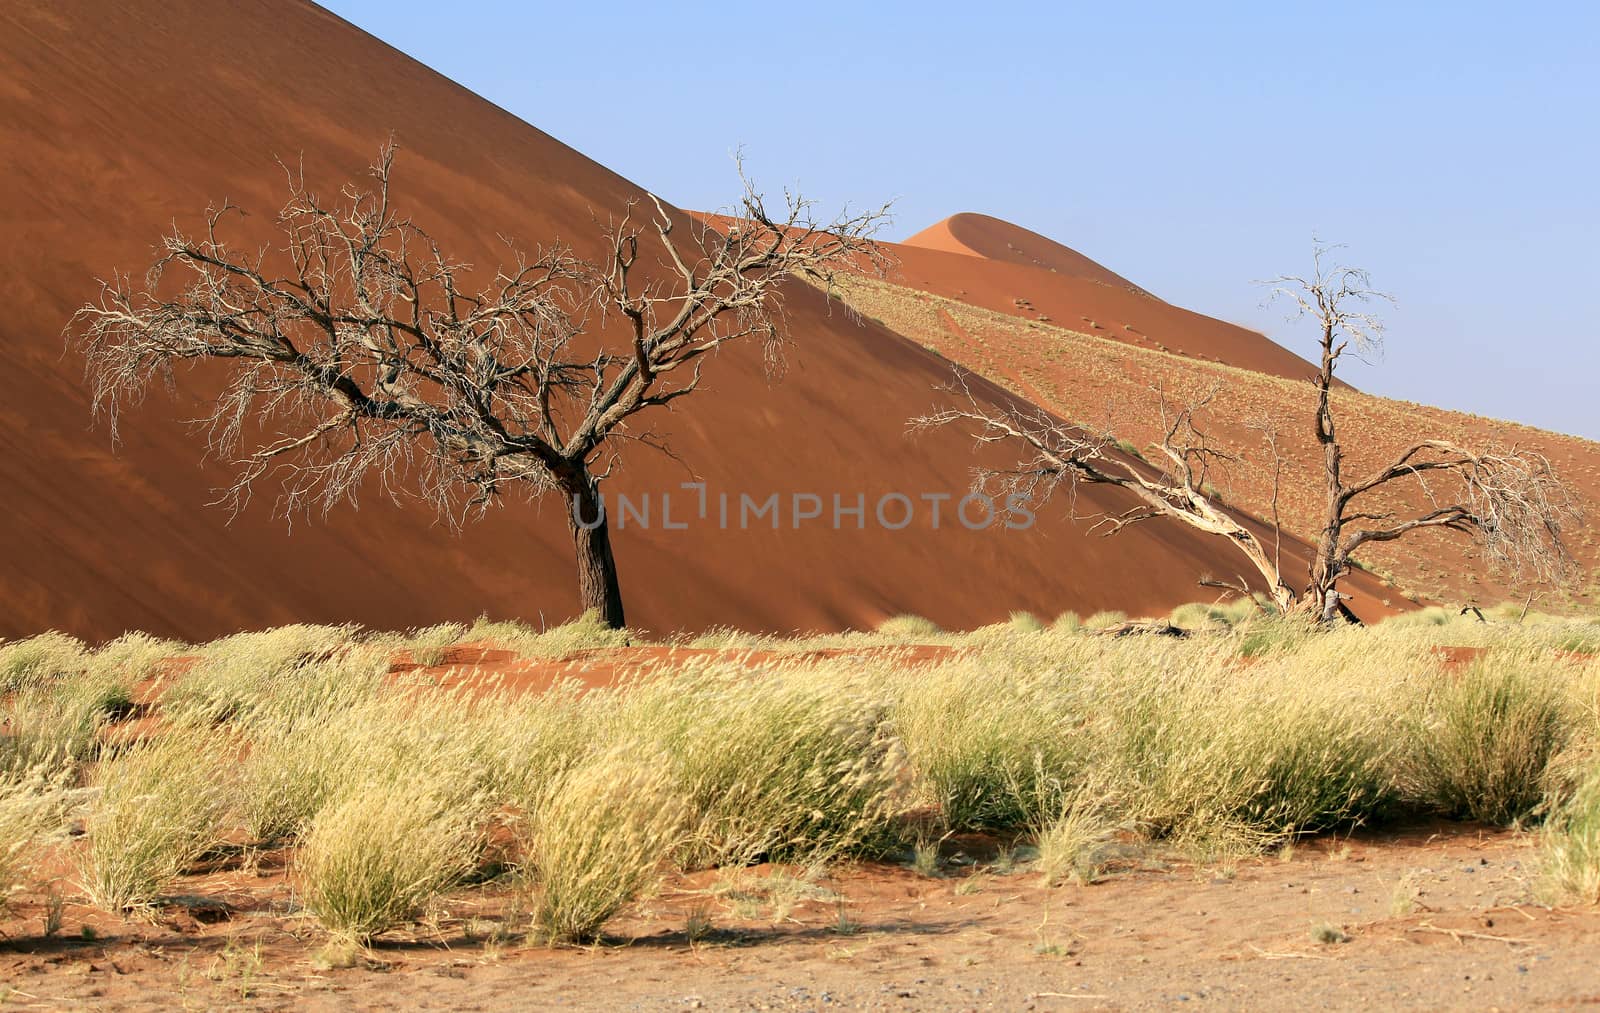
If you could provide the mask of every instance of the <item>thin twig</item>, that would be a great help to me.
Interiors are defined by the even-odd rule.
[[[1334,960],[1331,956],[1319,954],[1289,953],[1280,953],[1263,950],[1253,944],[1247,944],[1258,956],[1264,959],[1297,959]]]
[[[1458,943],[1467,938],[1505,943],[1511,945],[1530,945],[1532,940],[1516,937],[1509,937],[1471,931],[1447,928],[1426,924],[1418,926],[1410,927],[1404,931],[1411,932],[1427,932],[1452,936]]]

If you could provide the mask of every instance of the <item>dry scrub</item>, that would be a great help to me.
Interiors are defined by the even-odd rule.
[[[223,838],[230,797],[226,768],[231,764],[227,740],[192,740],[176,736],[138,745],[101,764],[91,785],[98,790],[85,824],[86,842],[77,859],[83,890],[93,904],[114,911],[148,907],[157,900],[172,881]]]
[[[622,637],[585,620],[541,632],[494,622],[375,637],[347,627],[295,627],[234,637],[195,649],[200,659],[170,681],[153,740],[113,749],[118,693],[161,673],[157,653],[181,648],[129,636],[95,653],[57,634],[0,648],[6,729],[0,740],[0,877],[27,877],[29,864],[63,846],[78,865],[84,895],[112,911],[149,909],[222,840],[285,848],[308,908],[337,940],[359,945],[424,914],[443,893],[500,881],[522,899],[520,917],[497,930],[561,941],[595,939],[616,911],[653,891],[667,871],[778,862],[814,875],[834,862],[911,854],[946,834],[979,831],[1023,838],[1035,871],[1050,882],[1094,880],[1112,856],[1166,849],[1204,858],[1285,844],[1304,834],[1391,819],[1440,816],[1542,826],[1546,875],[1553,893],[1600,901],[1600,662],[1570,649],[1597,637],[1596,625],[1538,617],[1522,624],[1434,616],[1367,629],[1324,631],[1259,614],[1251,606],[1194,606],[1179,611],[1198,631],[1191,638],[1097,636],[1065,618],[1047,627],[1029,615],[961,635],[903,616],[880,631],[762,643],[774,656],[700,657],[647,669],[607,689],[561,684],[541,694],[509,692],[485,677],[451,690],[386,667],[412,651],[489,641],[538,657],[584,650]],[[900,653],[912,641],[965,647],[936,663]],[[70,811],[84,805],[84,840],[63,842]],[[1440,645],[1482,649],[1470,658],[1447,659]],[[848,649],[827,657],[813,653],[820,642]]]
[[[523,887],[531,896],[534,928],[539,936],[553,942],[589,941],[597,937],[606,920],[655,884],[689,826],[690,812],[663,757],[632,757],[625,752],[602,754],[556,777],[523,823]]]
[[[0,780],[0,909],[4,908],[13,890],[19,888],[46,845],[66,836],[67,817],[73,803],[74,792],[70,790],[70,770],[63,766],[41,765]]]
[[[425,781],[377,781],[355,785],[317,815],[299,852],[297,869],[308,907],[338,941],[361,943],[421,913],[426,904],[474,870],[482,848],[482,814],[472,805]]]

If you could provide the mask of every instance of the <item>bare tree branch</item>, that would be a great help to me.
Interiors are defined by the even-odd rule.
[[[1219,393],[1215,387],[1182,406],[1173,406],[1161,395],[1162,440],[1152,447],[1165,459],[1167,471],[1144,467],[1117,451],[1115,438],[1064,424],[1034,406],[996,408],[980,400],[971,389],[965,373],[958,371],[948,391],[959,403],[909,422],[913,431],[948,425],[968,427],[979,444],[1004,443],[1021,447],[1026,454],[1012,470],[977,469],[974,486],[988,488],[998,483],[1005,493],[1046,500],[1063,486],[1074,493],[1079,483],[1113,485],[1134,494],[1139,504],[1119,514],[1096,514],[1093,528],[1110,536],[1137,522],[1167,516],[1199,531],[1226,538],[1248,561],[1278,605],[1287,608],[1294,594],[1284,583],[1274,556],[1270,555],[1252,530],[1223,508],[1205,486],[1212,467],[1232,457],[1215,446],[1200,427],[1198,417]]]
[[[1338,361],[1353,342],[1359,354],[1381,347],[1382,321],[1362,307],[1376,301],[1393,301],[1372,288],[1365,270],[1329,263],[1334,248],[1319,243],[1314,246],[1314,271],[1311,277],[1284,276],[1271,283],[1273,296],[1291,299],[1299,315],[1314,319],[1319,331],[1320,366],[1312,382],[1316,391],[1315,436],[1323,451],[1326,506],[1304,603],[1331,622],[1339,599],[1337,582],[1350,571],[1353,554],[1367,543],[1393,541],[1420,530],[1439,529],[1464,534],[1480,543],[1492,563],[1535,581],[1561,580],[1570,570],[1571,559],[1564,542],[1564,530],[1578,519],[1577,503],[1541,453],[1516,447],[1473,450],[1441,440],[1423,438],[1402,451],[1391,463],[1352,483],[1344,475],[1344,449],[1334,422],[1333,391]],[[1356,501],[1404,483],[1414,483],[1431,508],[1402,519],[1392,511],[1353,507]],[[1365,521],[1377,526],[1348,529]]]
[[[1329,621],[1346,612],[1336,585],[1351,569],[1354,554],[1370,543],[1394,541],[1428,528],[1459,533],[1476,540],[1492,563],[1539,582],[1563,579],[1572,564],[1563,537],[1579,517],[1573,497],[1542,454],[1520,447],[1473,449],[1436,439],[1419,439],[1389,463],[1354,483],[1346,478],[1333,408],[1336,365],[1350,348],[1363,355],[1381,349],[1383,322],[1365,307],[1391,298],[1373,289],[1366,271],[1333,263],[1333,248],[1317,244],[1311,277],[1285,276],[1270,282],[1275,296],[1292,300],[1298,316],[1312,317],[1320,328],[1320,366],[1315,378],[1315,435],[1323,454],[1326,508],[1322,530],[1317,533],[1309,583],[1299,605]],[[1282,580],[1280,500],[1284,458],[1274,420],[1259,417],[1245,425],[1260,434],[1272,468],[1270,515],[1274,543],[1269,554],[1251,530],[1226,511],[1207,482],[1212,470],[1237,460],[1208,437],[1199,420],[1221,390],[1216,386],[1176,409],[1163,394],[1158,403],[1162,437],[1154,446],[1164,473],[1152,473],[1113,452],[1114,437],[1064,425],[1036,408],[993,409],[975,398],[963,374],[950,389],[960,404],[912,421],[912,428],[954,424],[970,426],[978,443],[1007,443],[1024,455],[1012,470],[977,472],[978,484],[1000,481],[1012,492],[1048,496],[1061,485],[1110,484],[1130,491],[1139,503],[1122,513],[1096,516],[1095,529],[1111,534],[1150,518],[1167,517],[1230,540],[1261,576],[1280,607],[1288,609],[1296,596]],[[1409,517],[1372,500],[1410,483],[1429,504]],[[1243,592],[1247,585],[1206,576],[1202,584]]]
[[[814,280],[878,255],[871,236],[888,219],[888,206],[819,223],[810,200],[786,193],[784,211],[774,214],[742,170],[737,229],[680,237],[677,219],[654,197],[643,215],[633,206],[609,232],[607,257],[590,264],[560,246],[524,254],[508,242],[510,261],[475,291],[464,287],[471,266],[454,260],[391,202],[394,145],[384,146],[366,187],[345,186],[331,202],[316,195],[299,169],[285,168],[290,196],[275,220],[284,244],[278,251],[237,249],[222,235],[243,213],[230,203],[211,208],[199,236],[174,227],[141,285],[115,274],[73,318],[96,408],[116,436],[122,410],[183,363],[213,361],[227,365],[225,385],[199,420],[209,451],[237,467],[221,499],[237,511],[268,476],[279,482],[281,514],[329,509],[374,486],[392,497],[418,496],[456,524],[516,487],[534,495],[559,490],[590,518],[599,510],[599,486],[616,462],[609,441],[659,442],[630,423],[641,412],[668,407],[699,389],[706,358],[732,341],[760,340],[770,370],[782,368],[784,283],[798,273]],[[583,602],[620,627],[623,612],[606,528],[573,524]],[[615,315],[626,321],[627,339],[618,346],[605,324]]]

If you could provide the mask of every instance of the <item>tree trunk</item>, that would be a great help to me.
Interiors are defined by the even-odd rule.
[[[1336,356],[1334,345],[1335,337],[1332,327],[1325,322],[1321,345],[1321,365],[1315,384],[1318,394],[1316,437],[1323,450],[1326,488],[1326,507],[1323,527],[1316,542],[1309,583],[1304,600],[1309,609],[1325,622],[1331,621],[1328,617],[1330,595],[1336,595],[1338,581],[1344,568],[1344,561],[1340,558],[1343,518],[1342,449],[1337,439],[1331,407],[1331,392]]]
[[[563,483],[566,501],[564,507],[575,548],[581,609],[586,612],[593,609],[607,627],[618,630],[626,625],[616,564],[609,535],[609,518],[604,511],[597,484],[587,473],[581,471]]]
[[[1343,522],[1340,498],[1342,491],[1340,475],[1340,446],[1330,438],[1324,445],[1327,486],[1327,504],[1323,527],[1316,542],[1306,599],[1318,612],[1322,611],[1330,593],[1335,592],[1343,566],[1339,556]]]

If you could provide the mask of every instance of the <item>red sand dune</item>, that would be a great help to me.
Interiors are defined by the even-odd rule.
[[[270,516],[268,494],[233,522],[207,503],[226,476],[182,423],[216,375],[183,375],[176,400],[158,394],[124,420],[121,451],[90,425],[78,358],[63,353],[62,328],[102,274],[145,268],[158,237],[175,221],[194,227],[208,202],[227,198],[251,210],[248,239],[265,243],[284,185],[273,158],[302,159],[308,177],[328,189],[359,176],[391,130],[401,143],[395,198],[454,255],[487,267],[498,261],[497,233],[533,244],[560,239],[593,257],[604,220],[644,194],[640,188],[319,8],[287,0],[215,5],[192,0],[132,7],[106,1],[59,7],[13,4],[0,11],[0,227],[8,238],[0,257],[0,344],[14,374],[0,413],[1,557],[0,634],[12,636],[53,627],[100,638],[134,627],[193,639],[291,621],[353,620],[386,628],[487,614],[551,620],[569,617],[576,604],[571,550],[559,503],[510,503],[457,536],[424,509],[377,498],[289,527]],[[1045,614],[1110,607],[1146,614],[1201,596],[1195,576],[1236,570],[1227,546],[1171,525],[1154,523],[1111,540],[1089,535],[1052,506],[1032,532],[974,534],[948,522],[931,531],[925,514],[909,531],[756,530],[618,531],[614,537],[631,621],[652,630],[728,625],[774,631],[869,625],[892,613],[915,611],[949,626],[976,626],[1021,607]],[[698,476],[714,491],[843,494],[958,492],[965,487],[971,444],[954,431],[907,439],[905,420],[928,409],[948,363],[881,326],[852,323],[806,290],[788,302],[795,347],[787,379],[769,386],[754,348],[718,355],[700,395],[653,421],[686,465],[634,447],[610,490],[660,493]],[[1078,509],[1123,509],[1122,496],[1085,489]]]
[[[1131,344],[1293,379],[1302,379],[1314,373],[1313,365],[1259,333],[1167,303],[1070,248],[1019,227],[988,216],[959,213],[891,247],[900,265],[887,280],[977,306]]]
[[[905,240],[902,245],[962,254],[1039,268],[1055,273],[1149,294],[1132,282],[1080,253],[1050,239],[991,216],[968,212],[954,215],[923,230]]]

